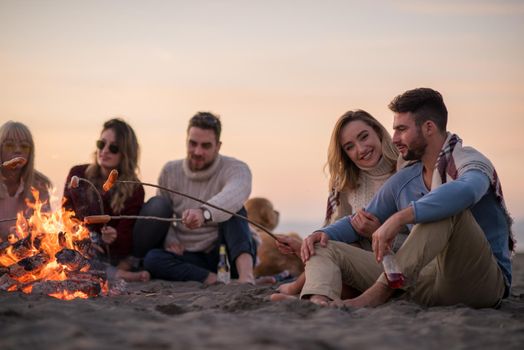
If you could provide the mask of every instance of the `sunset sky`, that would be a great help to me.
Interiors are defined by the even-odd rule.
[[[51,178],[60,193],[70,166],[89,161],[104,121],[115,116],[121,116],[134,127],[142,148],[141,179],[154,183],[165,161],[185,157],[185,132],[188,119],[197,111],[211,111],[220,115],[224,124],[222,153],[247,161],[253,173],[253,196],[268,197],[281,213],[282,228],[300,231],[316,228],[323,218],[327,191],[327,177],[323,170],[331,130],[337,118],[347,110],[361,108],[373,113],[391,132],[392,114],[386,106],[394,96],[408,89],[422,86],[435,88],[443,94],[450,114],[449,129],[488,156],[497,168],[511,213],[519,221],[524,220],[523,154],[524,150],[524,1],[347,1],[149,1],[0,0],[0,121],[14,120],[26,123],[34,134],[37,146],[37,167]]]

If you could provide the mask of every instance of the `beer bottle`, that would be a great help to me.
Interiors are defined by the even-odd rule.
[[[224,244],[220,244],[219,257],[219,261],[217,267],[217,281],[222,283],[227,284],[230,282],[230,268],[226,252],[226,248]]]

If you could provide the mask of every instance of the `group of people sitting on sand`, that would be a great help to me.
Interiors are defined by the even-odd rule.
[[[280,285],[271,300],[299,298],[321,305],[377,306],[393,298],[403,298],[427,306],[463,303],[472,307],[497,307],[509,294],[511,283],[511,255],[514,248],[510,217],[505,206],[499,178],[490,160],[473,148],[463,146],[461,138],[447,130],[447,109],[440,93],[430,88],[416,88],[396,96],[388,106],[393,113],[393,136],[373,116],[362,110],[352,110],[342,115],[335,124],[330,141],[326,166],[329,172],[329,194],[324,225],[303,240],[296,236],[276,235],[276,239],[255,239],[266,234],[255,230],[243,217],[254,217],[244,209],[251,192],[252,174],[245,162],[220,154],[222,125],[219,117],[209,112],[199,112],[190,119],[187,129],[187,157],[165,163],[158,179],[158,194],[144,203],[144,188],[137,180],[139,145],[132,127],[120,119],[111,119],[104,124],[90,164],[74,166],[66,178],[63,206],[74,211],[79,219],[100,213],[101,207],[107,215],[135,215],[165,218],[180,218],[178,222],[154,220],[114,219],[103,225],[91,224],[93,245],[112,267],[116,276],[128,281],[144,281],[155,278],[177,281],[197,281],[207,284],[216,284],[220,245],[225,245],[233,277],[240,283],[256,284],[256,264],[272,263],[257,258],[257,250],[268,249],[292,256],[301,265],[295,280]],[[0,128],[1,164],[20,156],[26,161],[16,167],[2,167],[0,175],[0,219],[15,216],[20,210],[29,215],[28,201],[34,200],[31,188],[36,188],[44,199],[49,197],[50,181],[34,168],[35,146],[29,129],[22,123],[9,121]],[[400,283],[392,284],[385,274],[381,263],[393,255],[402,278]],[[107,192],[102,191],[103,184],[113,169],[118,170],[119,178],[130,182],[116,184]],[[5,241],[13,229],[13,222],[0,222],[0,239]],[[205,204],[163,189],[170,189],[188,194],[209,204]],[[68,185],[74,176],[87,180],[74,187]],[[88,186],[98,188],[99,195]]]

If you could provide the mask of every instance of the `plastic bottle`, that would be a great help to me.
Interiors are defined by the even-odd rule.
[[[221,283],[228,284],[230,283],[230,267],[227,256],[226,252],[226,248],[224,244],[220,244],[219,257],[219,261],[217,267],[217,281]]]
[[[382,263],[387,280],[390,288],[395,289],[402,288],[405,281],[405,277],[399,267],[397,263],[394,254],[391,252],[387,252],[383,257]]]

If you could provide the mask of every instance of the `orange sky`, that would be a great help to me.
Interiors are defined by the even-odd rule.
[[[12,1],[0,0],[0,117],[2,122],[10,119],[24,122],[32,129],[37,143],[37,165],[60,189],[70,166],[88,161],[103,122],[113,116],[123,116],[136,130],[142,147],[141,176],[144,181],[155,182],[162,165],[168,160],[183,157],[186,122],[198,110],[208,110],[221,114],[224,126],[222,153],[247,161],[254,175],[253,195],[269,197],[279,210],[286,229],[305,222],[312,229],[322,221],[327,191],[327,179],[323,171],[331,128],[338,117],[349,109],[362,108],[372,113],[391,131],[392,117],[386,106],[394,96],[408,89],[421,86],[433,87],[443,94],[450,113],[449,129],[459,134],[466,144],[478,148],[493,161],[501,177],[510,210],[517,219],[524,219],[523,147],[524,115],[524,5],[519,1],[440,1],[377,1],[370,5],[355,1],[255,1],[251,2],[233,1]]]

